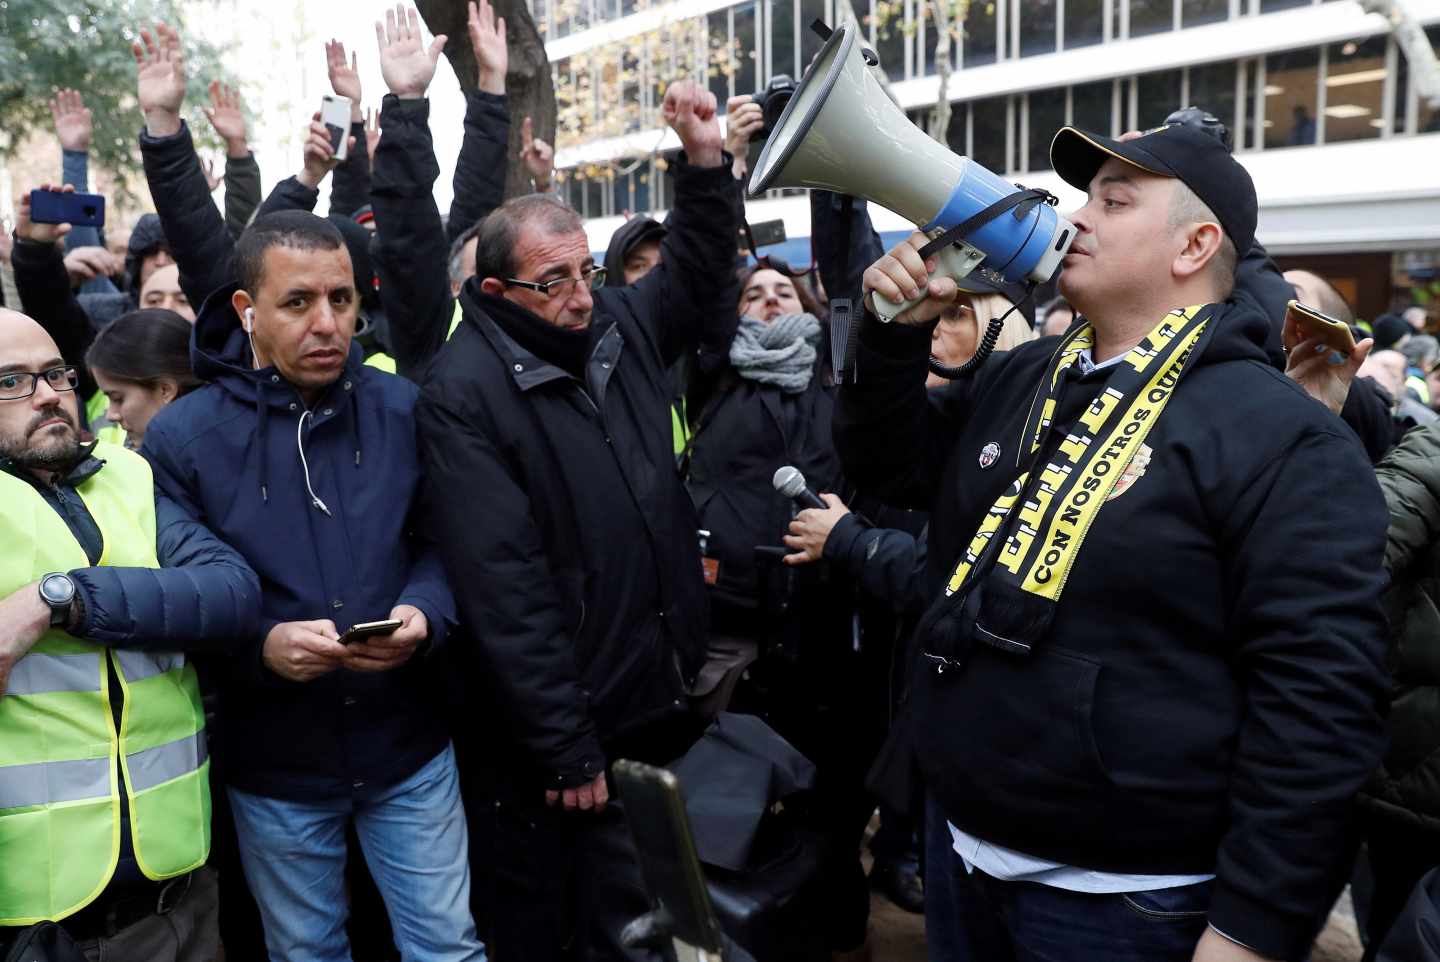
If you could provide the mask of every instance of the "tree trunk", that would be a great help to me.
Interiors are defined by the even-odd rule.
[[[522,120],[528,116],[533,118],[534,135],[554,145],[556,129],[556,104],[551,74],[542,39],[524,0],[492,0],[496,15],[506,21],[509,59],[506,86],[511,118],[505,194],[510,197],[531,192],[533,188],[519,157]],[[444,51],[465,92],[474,91],[478,82],[477,63],[469,41],[467,26],[467,5],[465,0],[415,0],[419,12],[433,34],[445,34],[448,38]]]

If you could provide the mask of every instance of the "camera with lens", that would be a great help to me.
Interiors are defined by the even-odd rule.
[[[797,84],[790,76],[783,74],[775,74],[763,90],[752,95],[752,101],[760,106],[764,120],[764,126],[750,138],[752,142],[766,140],[774,130],[780,118],[796,89]]]
[[[1227,149],[1233,152],[1233,142],[1228,127],[1214,115],[1196,106],[1189,106],[1170,114],[1165,121],[1165,126],[1189,126],[1209,133],[1221,141]]]

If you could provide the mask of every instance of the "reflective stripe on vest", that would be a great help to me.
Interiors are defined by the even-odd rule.
[[[181,654],[108,649],[52,629],[15,665],[0,710],[0,927],[63,919],[93,901],[112,877],[119,853],[120,777],[126,781],[136,861],[145,876],[159,881],[202,866],[210,848],[210,805],[203,711],[194,669]],[[143,457],[105,442],[94,450],[106,465],[77,489],[104,539],[100,565],[156,568],[153,477]],[[34,582],[45,573],[89,567],[85,552],[58,514],[24,481],[0,472],[0,543],[26,548],[0,552],[0,598]],[[124,698],[123,727],[116,731],[107,664],[113,666]]]

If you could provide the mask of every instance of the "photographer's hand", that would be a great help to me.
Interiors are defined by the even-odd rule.
[[[726,109],[727,123],[725,149],[733,157],[732,172],[737,180],[744,178],[748,170],[748,154],[750,141],[764,126],[763,110],[750,94],[728,98]]]

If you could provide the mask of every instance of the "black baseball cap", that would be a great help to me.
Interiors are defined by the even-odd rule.
[[[1181,180],[1208,206],[1242,258],[1253,246],[1259,207],[1253,181],[1244,167],[1237,162],[1217,136],[1185,124],[1170,124],[1146,132],[1141,137],[1123,141],[1063,126],[1053,139],[1050,150],[1053,169],[1067,184],[1087,192],[1091,181],[1108,158],[1114,157],[1148,172]]]

